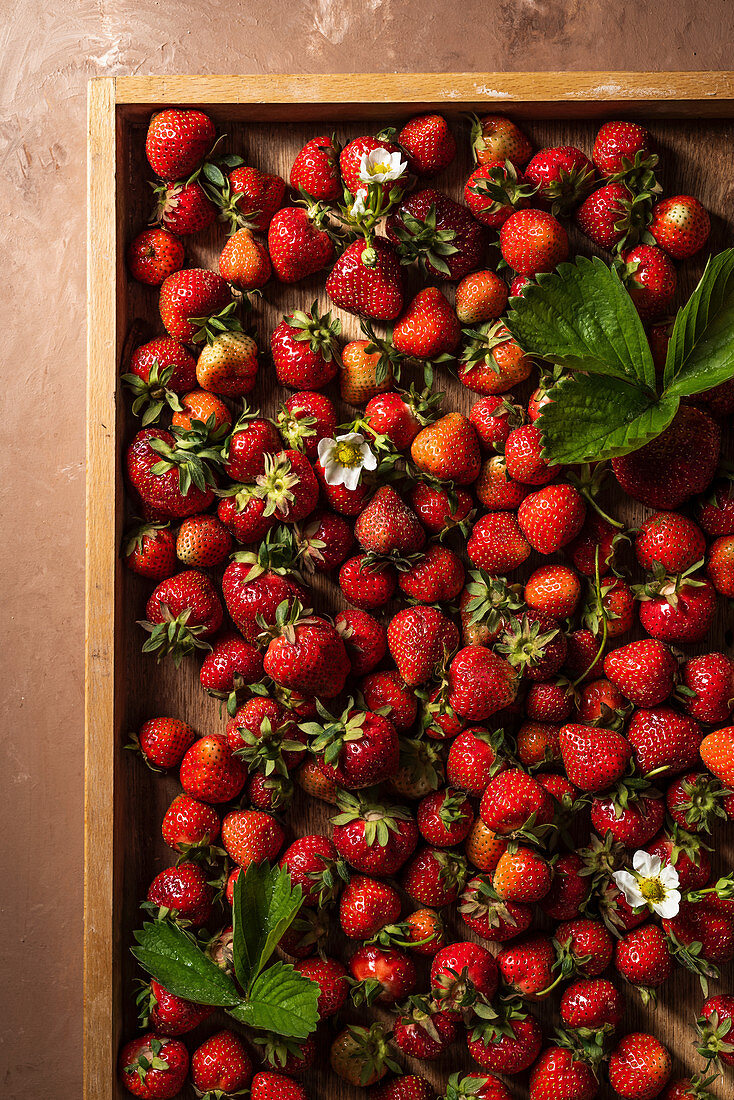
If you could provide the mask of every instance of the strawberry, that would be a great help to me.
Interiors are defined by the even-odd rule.
[[[518,524],[531,547],[540,553],[550,555],[567,545],[581,532],[586,515],[586,506],[580,493],[572,486],[564,484],[555,484],[545,486],[525,497],[518,509]]]
[[[677,283],[675,267],[662,249],[648,244],[639,244],[622,254],[623,267],[621,274],[628,291],[641,317],[646,320],[657,319],[670,311],[675,294]]]
[[[379,1085],[372,1093],[372,1100],[434,1100],[434,1088],[424,1079],[414,1074],[406,1074]]]
[[[297,962],[294,969],[303,976],[319,986],[320,992],[317,1007],[320,1021],[333,1016],[344,1006],[348,993],[348,973],[342,963],[335,959],[326,957],[306,960]]]
[[[481,871],[490,872],[494,870],[501,856],[507,848],[507,841],[486,827],[480,817],[477,817],[465,842],[464,849],[468,860]]]
[[[653,208],[649,231],[661,248],[675,259],[687,259],[697,253],[704,245],[709,237],[711,225],[709,215],[697,199],[689,195],[677,195],[657,203]]]
[[[358,872],[378,877],[394,875],[411,855],[417,845],[419,833],[415,822],[408,811],[403,807],[380,805],[362,802],[352,796],[342,795],[339,800],[340,812],[333,820],[333,841],[339,853]]]
[[[371,674],[363,679],[360,686],[366,704],[372,711],[385,707],[387,716],[399,732],[407,730],[414,724],[417,713],[417,700],[414,693],[405,683],[397,672],[388,670]]]
[[[617,1027],[624,1016],[624,999],[610,980],[603,978],[579,978],[565,989],[561,999],[559,1011],[562,1022],[566,1027],[576,1029],[587,1028],[593,1031],[606,1026]]]
[[[552,871],[546,860],[536,851],[529,847],[521,846],[511,846],[500,856],[492,875],[492,885],[499,898],[506,902],[530,903],[539,901],[546,896],[550,888],[552,879]]]
[[[309,140],[297,154],[290,171],[290,184],[292,189],[306,196],[311,200],[329,202],[337,200],[341,197],[342,190],[339,167],[339,149],[334,137],[321,135]]]
[[[734,662],[727,656],[721,653],[709,653],[688,659],[683,665],[681,675],[681,684],[691,693],[684,696],[682,702],[684,709],[694,718],[700,721],[721,724],[729,721],[734,698]]]
[[[285,181],[279,176],[266,173],[256,168],[245,166],[239,166],[228,172],[224,188],[216,191],[215,196],[220,208],[220,219],[230,224],[230,233],[240,228],[246,228],[264,234],[268,232],[269,225],[282,204],[286,188]]]
[[[615,181],[605,184],[590,194],[576,212],[576,222],[583,233],[598,247],[609,250],[635,244],[649,222],[650,192],[634,194],[624,182]]]
[[[678,664],[670,649],[655,639],[646,639],[624,646],[608,654],[604,660],[604,671],[609,680],[617,687],[630,702],[639,707],[653,707],[665,700],[673,690]]]
[[[391,486],[383,485],[377,491],[365,509],[360,513],[355,524],[354,533],[363,550],[374,554],[399,556],[416,553],[422,549],[425,543],[425,533],[416,516]]]
[[[161,1038],[151,1032],[140,1036],[126,1043],[121,1049],[118,1062],[118,1070],[121,1082],[129,1092],[143,1100],[168,1100],[178,1095],[186,1080],[189,1066],[188,1052],[183,1042],[173,1039]]]
[[[585,868],[584,860],[575,851],[560,855],[554,865],[554,874],[550,889],[540,903],[540,907],[545,915],[557,921],[571,920],[579,915],[591,892],[591,884],[588,877],[582,874]]]
[[[196,389],[182,396],[179,409],[173,412],[171,419],[171,427],[196,432],[192,441],[197,442],[197,433],[209,442],[218,440],[225,430],[230,428],[232,423],[232,415],[229,408],[221,398],[203,389]],[[196,429],[197,422],[204,428]],[[184,436],[184,441],[189,438]]]
[[[532,371],[533,363],[529,356],[525,355],[517,342],[512,339],[505,325],[500,322],[485,322],[476,329],[465,329],[464,334],[467,340],[462,353],[462,360],[459,369],[459,380],[470,390],[484,395],[504,394],[517,385],[527,380]]]
[[[520,1074],[534,1063],[542,1047],[542,1030],[537,1020],[520,1006],[521,1002],[508,1002],[497,1019],[480,1023],[472,1030],[467,1032],[467,1043],[469,1054],[482,1068],[509,1075]]]
[[[497,445],[505,443],[512,431],[521,421],[522,415],[521,410],[502,395],[488,395],[473,404],[468,416],[477,432],[483,450],[493,451]]]
[[[458,629],[435,608],[419,606],[400,610],[389,623],[387,633],[389,652],[406,684],[412,687],[425,682],[458,644]]]
[[[696,502],[696,512],[699,525],[710,536],[718,536],[734,534],[734,482],[727,480],[719,480],[711,487],[710,494]]]
[[[713,1083],[714,1077],[703,1079],[699,1075],[691,1077],[678,1078],[670,1082],[669,1086],[663,1096],[663,1100],[712,1100],[712,1094],[708,1091],[706,1086]]]
[[[734,956],[734,925],[730,916],[700,902],[690,903],[683,901],[676,917],[662,921],[664,929],[682,948],[681,957],[687,957],[688,962],[695,961],[697,955],[704,965],[697,968],[704,978],[708,975],[712,977],[717,975],[717,965],[730,962]],[[693,946],[700,943],[700,950]]]
[[[650,1100],[660,1094],[670,1078],[672,1070],[672,1063],[670,1054],[666,1047],[650,1034],[635,1032],[624,1036],[611,1052],[609,1060],[609,1081],[615,1092],[625,1100]]]
[[[683,829],[695,833],[703,831],[710,832],[711,823],[718,817],[722,818],[726,817],[726,811],[723,804],[726,798],[726,791],[717,780],[706,772],[690,772],[672,781],[667,790],[665,800],[668,811],[674,822]]]
[[[515,768],[502,771],[491,777],[483,793],[480,808],[480,816],[489,829],[501,835],[509,835],[549,824],[554,816],[551,796],[527,773]]]
[[[632,756],[632,747],[622,735],[615,730],[595,728],[571,723],[563,726],[560,732],[560,744],[564,767],[571,782],[582,790],[595,792],[605,790],[618,781],[625,772]]]
[[[442,1011],[456,1011],[479,1002],[485,1004],[495,995],[498,985],[498,968],[493,955],[486,948],[468,941],[460,941],[440,950],[434,957],[431,965],[430,978],[432,995]]]
[[[296,523],[312,513],[316,505],[319,491],[316,476],[307,457],[298,450],[286,449],[273,455],[269,454],[265,456],[265,472],[257,477],[257,494],[266,500],[265,516],[273,514],[277,520],[287,523]]]
[[[222,496],[217,507],[218,518],[231,535],[240,543],[252,543],[266,537],[275,524],[275,516],[266,514],[267,501],[257,494],[257,487],[252,485],[231,484],[224,490],[220,490]]]
[[[184,246],[173,233],[167,229],[156,227],[144,230],[135,237],[128,246],[126,253],[126,259],[129,271],[134,279],[149,286],[160,286],[166,277],[183,267],[184,259]]]
[[[558,467],[547,463],[543,455],[543,443],[540,429],[533,424],[527,424],[510,431],[505,444],[505,455],[510,476],[525,484],[533,486],[542,486],[552,481],[558,472]]]
[[[448,788],[428,794],[422,798],[417,810],[417,824],[423,838],[432,847],[452,847],[461,843],[469,833],[474,817],[474,812],[470,802],[463,793]]]
[[[703,1057],[719,1065],[734,1066],[734,1050],[729,1035],[734,1017],[734,996],[726,994],[718,994],[705,998],[698,1021],[701,1044],[697,1049]]]
[[[571,696],[567,686],[563,682],[557,683],[545,681],[531,683],[528,687],[528,691],[525,700],[525,713],[530,722],[544,725],[562,723],[569,717],[573,710]]]
[[[227,724],[227,741],[239,760],[245,761],[251,770],[262,770],[268,775],[277,772],[285,774],[302,762],[306,738],[296,724],[294,713],[277,700],[256,694],[239,707]]]
[[[475,221],[468,209],[437,190],[427,188],[412,193],[403,198],[397,210],[388,217],[386,225],[387,237],[398,248],[403,264],[418,260],[428,279],[458,281],[481,266],[486,245],[486,229]]]
[[[486,514],[474,525],[466,547],[467,554],[473,565],[492,574],[510,572],[523,563],[531,553],[530,544],[523,533],[513,512],[500,511]]]
[[[607,679],[601,678],[585,684],[582,688],[577,704],[577,714],[583,724],[619,728],[629,708],[621,691]]]
[[[256,241],[249,229],[241,227],[230,237],[219,256],[218,265],[221,276],[232,286],[245,293],[262,288],[270,278],[272,270],[270,258],[264,245]]]
[[[617,941],[615,956],[615,966],[618,971],[628,982],[637,987],[645,1002],[654,999],[656,988],[664,983],[670,976],[673,969],[666,936],[659,925],[648,922],[628,932]]]
[[[573,569],[564,565],[546,565],[534,570],[525,583],[523,594],[525,602],[530,610],[546,614],[558,619],[572,616],[577,606],[581,590],[579,577]]]
[[[621,537],[618,530],[594,511],[590,511],[579,534],[568,546],[567,551],[577,571],[586,576],[595,577],[597,557],[600,575],[605,576],[609,573],[614,562],[616,549]],[[597,556],[597,546],[599,551]]]
[[[560,761],[560,749],[558,737],[560,725],[554,723],[539,721],[524,721],[516,733],[518,759],[527,769],[545,764],[549,764]]]
[[[701,742],[699,748],[701,758],[705,766],[719,779],[728,786],[734,785],[734,727],[727,726],[708,734]]]
[[[567,647],[565,636],[560,630],[556,620],[540,612],[529,611],[519,619],[513,617],[502,631],[496,646],[497,651],[505,656],[509,664],[527,679],[542,681],[548,679],[559,671],[566,659]]]
[[[377,236],[368,247],[362,238],[350,244],[336,261],[326,281],[326,292],[333,304],[351,313],[380,320],[392,320],[398,316],[403,307],[403,279],[399,260],[393,247],[385,238]]]
[[[411,170],[423,178],[433,176],[444,170],[454,160],[456,153],[456,143],[445,118],[438,114],[427,114],[413,117],[403,126],[398,135],[398,142],[409,154]]]
[[[411,598],[426,603],[449,602],[458,596],[464,585],[464,568],[460,558],[450,549],[438,543],[431,543],[426,548],[422,557],[408,569],[399,573],[398,583],[402,591]]]
[[[272,636],[264,658],[264,671],[280,686],[298,692],[325,698],[332,698],[341,692],[350,669],[350,664],[342,639],[334,627],[324,619],[303,614],[302,606],[297,602],[290,608],[285,601],[279,606],[275,622],[270,632]]]
[[[481,722],[511,704],[515,698],[518,686],[518,675],[509,663],[490,650],[481,647],[469,646],[459,650],[450,663],[448,675],[448,705],[461,717],[473,722]]]
[[[288,1076],[295,1077],[306,1073],[313,1065],[316,1054],[315,1038],[312,1034],[308,1038],[299,1040],[285,1039],[271,1032],[266,1035],[253,1037],[253,1041],[260,1045],[265,1064],[274,1068],[278,1075],[287,1075],[280,1080],[286,1081]]]
[[[662,800],[640,795],[636,799],[625,805],[618,796],[613,795],[594,798],[592,803],[591,818],[593,826],[602,837],[610,833],[614,839],[629,849],[636,849],[646,844],[657,834],[663,823],[665,810]],[[627,788],[622,787],[622,798],[627,797]]]
[[[181,179],[190,175],[199,165],[214,144],[216,133],[213,121],[201,111],[173,108],[156,113],[151,118],[146,137],[145,150],[149,163],[158,176],[165,179]]]
[[[378,394],[391,391],[395,383],[393,369],[389,354],[372,339],[350,341],[342,350],[339,372],[340,395],[344,401],[356,406],[363,405]]]
[[[417,482],[411,491],[410,497],[411,503],[423,526],[431,535],[441,535],[465,523],[472,511],[473,501],[471,496],[467,491],[460,489],[450,490],[423,482]]]
[[[222,822],[222,843],[227,853],[235,863],[242,867],[246,867],[251,863],[258,863],[264,860],[273,861],[284,843],[284,829],[274,817],[261,811],[236,809],[228,812]]]
[[[363,1001],[371,1005],[374,1001],[391,1004],[405,999],[413,990],[417,981],[416,965],[407,953],[390,947],[385,948],[374,944],[365,944],[358,948],[350,959],[350,973],[357,984],[352,987],[352,998],[357,1003]]]
[[[342,328],[339,320],[332,320],[330,312],[321,316],[318,311],[318,304],[314,302],[310,313],[298,311],[284,317],[271,336],[271,349],[279,383],[297,389],[305,388],[315,390],[322,388],[335,377],[337,370],[335,355],[337,348],[336,338]]]
[[[247,774],[246,766],[234,755],[225,737],[219,733],[198,738],[188,749],[181,763],[180,776],[181,784],[185,792],[195,798],[208,803],[217,803],[226,802],[238,796],[244,787]]]
[[[406,451],[422,428],[433,422],[436,416],[436,407],[440,400],[440,395],[419,394],[412,388],[408,391],[388,391],[370,398],[365,411],[365,417],[372,430],[385,436],[398,451]]]
[[[231,480],[237,482],[251,482],[265,472],[265,456],[281,450],[281,441],[277,430],[271,421],[265,419],[247,409],[234,426],[226,444],[226,458],[225,471]]]
[[[411,458],[418,468],[424,473],[441,480],[450,480],[459,485],[466,485],[476,480],[481,468],[481,458],[478,438],[471,422],[460,413],[453,412],[446,415],[434,423],[423,428],[414,439],[411,446]]]
[[[225,1029],[212,1035],[194,1051],[191,1057],[191,1083],[205,1097],[236,1093],[248,1085],[253,1075],[252,1062],[242,1041],[235,1032]]]
[[[555,942],[561,950],[559,954],[561,966],[561,972],[565,974],[577,970],[589,978],[598,977],[610,965],[614,951],[614,938],[601,921],[587,918],[578,918],[560,923],[555,930]]]
[[[258,369],[258,349],[254,340],[249,336],[240,332],[228,332],[215,337],[201,351],[197,364],[197,381],[202,389],[232,398],[248,394],[254,387]]]
[[[685,572],[704,557],[706,546],[706,541],[699,527],[684,515],[676,512],[656,512],[642,523],[635,538],[634,549],[638,562],[644,569],[652,570],[656,561],[666,570],[674,573]]]
[[[734,594],[734,536],[723,536],[714,540],[709,547],[706,563],[706,571],[714,587],[719,594],[727,598],[732,598]]]
[[[341,151],[339,159],[340,168],[345,188],[355,197],[360,189],[365,189],[370,186],[377,186],[385,195],[394,189],[400,189],[403,182],[403,171],[393,177],[382,180],[382,175],[391,158],[395,158],[404,170],[407,165],[402,158],[401,148],[393,142],[370,136],[362,136],[352,140]]]
[[[187,570],[160,582],[146,603],[146,621],[140,623],[150,636],[143,645],[143,652],[156,652],[159,660],[165,656],[172,655],[177,668],[183,658],[197,648],[210,648],[205,639],[216,633],[222,624],[223,612],[222,605],[210,579],[204,574],[194,570]]]
[[[319,799],[332,805],[337,805],[339,790],[336,784],[325,776],[318,766],[317,761],[307,758],[296,772],[295,779],[298,784],[309,796]]]
[[[456,313],[462,324],[476,324],[499,318],[506,308],[508,300],[508,291],[506,283],[490,270],[479,270],[466,275],[456,287],[455,306]]]
[[[191,927],[198,928],[207,923],[211,916],[214,888],[208,883],[206,873],[198,864],[191,862],[184,862],[162,870],[152,881],[147,892],[146,899],[152,907],[172,911],[175,918],[185,922]]]
[[[211,806],[193,799],[188,794],[180,794],[173,801],[166,812],[162,821],[161,830],[164,841],[172,848],[185,855],[192,855],[192,850],[205,849],[219,836],[220,828],[219,816]]]
[[[324,509],[316,509],[302,525],[297,525],[295,530],[299,559],[307,571],[320,573],[329,572],[338,567],[347,557],[353,545],[353,536],[351,528],[342,517]]]
[[[471,140],[473,152],[477,163],[482,164],[496,160],[509,160],[519,169],[531,158],[532,148],[530,141],[514,122],[505,116],[499,115],[487,115],[473,119]]]
[[[156,208],[153,219],[172,233],[181,236],[192,235],[210,227],[216,219],[217,211],[203,187],[197,181],[187,183],[163,183],[155,188]]]
[[[534,186],[525,182],[510,161],[498,161],[488,162],[476,168],[469,177],[464,187],[464,201],[478,221],[492,228],[499,228],[515,210],[527,205],[535,190]]]
[[[286,400],[278,414],[277,423],[282,437],[290,449],[302,450],[313,462],[317,457],[320,439],[334,437],[337,427],[337,417],[332,401],[324,394],[308,391],[302,391],[292,395]]]
[[[277,211],[269,222],[267,239],[273,274],[280,282],[289,284],[297,282],[320,271],[331,264],[335,255],[334,246],[327,232],[320,228],[320,218],[301,207],[289,206]]]
[[[366,554],[359,554],[345,561],[339,572],[339,585],[346,598],[361,610],[374,610],[382,606],[391,599],[397,586],[397,575],[394,567],[388,562],[372,561]]]
[[[191,568],[203,569],[213,567],[222,563],[228,556],[232,548],[232,541],[230,535],[215,515],[198,515],[184,519],[179,529],[176,540],[176,555],[181,563]]]
[[[530,926],[533,920],[533,911],[531,907],[522,903],[501,901],[494,889],[488,876],[476,876],[468,882],[461,896],[459,910],[463,920],[474,933],[483,939],[499,944],[523,934]]]
[[[351,664],[351,671],[356,675],[363,675],[369,672],[382,661],[387,650],[387,637],[385,627],[365,611],[348,609],[337,613],[334,623],[344,642]]]
[[[647,130],[637,123],[626,120],[605,122],[597,133],[592,154],[593,162],[603,175],[612,176],[624,172],[641,160],[648,161],[653,148],[651,136]]]
[[[440,1057],[456,1040],[458,1030],[456,1021],[451,1014],[440,1011],[424,998],[412,998],[407,1007],[407,1011],[400,1015],[395,1022],[393,1034],[393,1041],[403,1054],[421,1061],[432,1061]]]
[[[564,228],[550,212],[537,209],[515,211],[504,223],[500,231],[500,248],[503,259],[513,270],[522,275],[533,276],[540,272],[552,271],[557,265],[568,258],[569,251],[568,238]]]
[[[323,724],[315,722],[304,723],[301,728],[312,738],[310,748],[318,757],[321,770],[342,787],[352,791],[371,786],[388,778],[398,769],[399,747],[397,732],[389,719],[374,712],[359,710],[349,705],[338,719],[321,710],[320,715]]]
[[[708,580],[687,580],[683,575],[669,579],[664,575],[658,579],[638,589],[640,623],[649,635],[664,642],[674,643],[701,642],[707,635],[717,606],[716,591]]]
[[[537,189],[537,197],[549,205],[553,214],[567,214],[582,201],[594,185],[596,178],[593,165],[582,151],[572,146],[559,146],[541,150],[533,156],[525,169],[524,175],[526,180]]]
[[[452,852],[424,846],[410,860],[403,869],[402,878],[402,887],[417,904],[434,908],[441,908],[455,902],[463,887],[467,872],[466,863],[462,857]]]
[[[202,343],[208,331],[213,331],[212,318],[223,318],[218,324],[232,320],[232,299],[229,287],[221,276],[209,270],[198,268],[191,268],[177,271],[168,276],[161,285],[159,302],[160,316],[166,330],[172,338],[185,342]]]
[[[719,460],[721,430],[708,415],[699,409],[682,405],[669,427],[649,443],[628,455],[612,459],[612,466],[617,481],[627,494],[649,506],[662,509],[675,509],[695,494],[704,492],[712,480]]]
[[[215,1010],[209,1006],[196,1004],[170,993],[153,978],[148,985],[144,986],[137,1000],[141,1008],[141,1022],[143,1027],[151,1026],[157,1036],[175,1037],[191,1031],[212,1014]]]
[[[159,337],[139,347],[132,354],[129,366],[129,373],[123,374],[122,379],[133,395],[133,414],[142,415],[144,427],[156,420],[166,404],[175,411],[181,403],[176,399],[196,386],[196,360],[182,344],[168,337]]]
[[[123,553],[127,567],[137,574],[159,582],[173,575],[177,568],[176,541],[167,523],[143,523],[132,530],[126,535],[123,545]]]
[[[211,486],[215,479],[210,462],[213,453],[211,449],[197,446],[189,447],[186,439],[159,428],[148,427],[136,434],[126,453],[127,474],[131,484],[146,505],[166,516],[181,517],[206,511],[214,497]]]
[[[188,724],[179,719],[165,717],[148,719],[132,738],[130,748],[140,752],[148,766],[152,768],[166,769],[176,767],[180,764],[186,751],[196,738],[196,733]]]
[[[592,1100],[598,1094],[598,1082],[590,1066],[572,1050],[562,1046],[551,1046],[542,1052],[532,1070],[529,1084],[531,1100],[557,1100],[562,1097],[566,1100]]]
[[[638,766],[644,773],[656,769],[663,769],[670,774],[685,771],[696,764],[703,735],[701,728],[692,718],[681,714],[669,707],[658,706],[635,711],[628,724],[627,736],[633,748]]]
[[[394,326],[392,336],[393,346],[401,353],[407,356],[426,360],[449,355],[454,351],[460,340],[461,330],[458,318],[441,291],[434,287],[426,287],[416,294]]]
[[[280,1072],[260,1071],[252,1079],[250,1090],[250,1100],[308,1100],[305,1087],[291,1077]]]
[[[394,888],[387,884],[363,875],[354,875],[342,892],[339,904],[339,918],[342,930],[348,938],[365,940],[375,935],[386,925],[391,924],[399,919],[402,905],[399,895]]]

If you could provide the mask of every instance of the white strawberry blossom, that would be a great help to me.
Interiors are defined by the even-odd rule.
[[[368,193],[366,189],[359,188],[355,196],[355,200],[350,210],[351,217],[364,216],[367,212],[365,201],[368,197]]]
[[[322,438],[318,445],[318,459],[323,469],[326,484],[330,486],[344,485],[349,490],[357,489],[363,470],[371,471],[376,469],[377,459],[363,435],[355,432],[342,435],[332,438]]]
[[[359,176],[360,180],[368,184],[390,182],[398,179],[406,172],[407,164],[399,151],[391,152],[383,147],[378,147],[370,152],[362,154],[360,161]]]
[[[681,898],[678,873],[671,864],[663,864],[659,856],[650,854],[642,849],[634,853],[632,863],[633,871],[623,870],[614,872],[613,878],[629,905],[634,908],[645,906],[663,919],[675,918],[679,911]]]

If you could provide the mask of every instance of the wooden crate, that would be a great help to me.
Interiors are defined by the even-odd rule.
[[[466,112],[500,110],[520,119],[537,145],[574,143],[589,151],[598,120],[618,116],[648,119],[660,145],[666,194],[692,191],[713,214],[712,249],[731,244],[733,219],[729,170],[734,160],[734,73],[674,73],[396,74],[246,77],[118,77],[91,81],[89,97],[88,410],[86,678],[85,1099],[103,1100],[126,1095],[114,1076],[120,1036],[134,1033],[133,982],[136,972],[129,955],[130,933],[140,919],[138,905],[153,874],[172,861],[159,836],[160,819],[176,788],[175,778],[156,779],[124,747],[127,732],[155,713],[183,716],[203,732],[223,728],[219,706],[201,692],[192,659],[177,673],[140,655],[141,634],[136,626],[149,586],[121,568],[119,548],[124,516],[120,455],[134,428],[118,384],[126,336],[133,324],[144,339],[159,331],[156,291],[127,280],[123,256],[127,240],[146,223],[150,199],[143,145],[150,110],[176,104],[202,107],[230,137],[229,148],[244,152],[248,162],[286,175],[295,152],[308,137],[335,126],[343,140],[427,109],[440,109],[459,127]],[[701,998],[695,979],[679,971],[667,987],[654,1019],[629,998],[629,1029],[651,1023],[681,1059],[677,1069],[694,1066],[691,1025]],[[289,288],[270,283],[256,317],[262,346],[285,308],[308,306],[324,282],[316,278]],[[222,230],[186,242],[189,262],[211,265],[221,244]],[[288,820],[292,830],[326,825],[326,809],[296,800]],[[466,140],[458,159],[437,185],[458,197],[470,167]],[[261,382],[254,396],[263,409],[272,410],[278,397],[264,350]],[[352,1096],[317,1070],[310,1079],[312,1097]],[[456,381],[439,379],[451,407],[467,409],[474,398]],[[696,261],[681,270],[682,300],[701,273]],[[464,1062],[457,1047],[438,1069],[437,1081]],[[713,641],[721,648],[731,641],[722,613]],[[357,335],[356,319],[342,314],[346,337]],[[334,587],[326,584],[323,596],[334,605]],[[587,243],[574,235],[573,246],[589,252]]]

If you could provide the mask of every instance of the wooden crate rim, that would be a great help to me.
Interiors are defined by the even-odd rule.
[[[676,103],[701,106],[704,111],[731,117],[734,98],[734,72],[594,72],[378,74],[100,77],[89,81],[88,120],[88,332],[85,699],[86,763],[85,767],[84,1100],[112,1100],[116,1057],[114,1043],[115,971],[113,953],[114,919],[113,847],[116,710],[115,625],[118,558],[117,501],[121,483],[116,422],[119,346],[116,288],[122,269],[116,202],[119,115],[153,106],[181,103],[220,106],[243,104],[278,105],[443,104],[465,109],[470,105],[555,104],[620,104],[648,106],[663,100],[670,116]]]

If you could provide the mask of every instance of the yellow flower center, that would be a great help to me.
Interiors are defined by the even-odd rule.
[[[342,466],[348,468],[360,467],[362,464],[362,455],[360,447],[352,443],[345,442],[341,442],[337,445],[335,453],[336,461]]]
[[[367,165],[367,170],[368,174],[373,176],[382,173],[387,173],[390,169],[390,165],[386,163],[373,163]]]
[[[648,903],[658,903],[664,901],[666,896],[666,891],[660,879],[656,878],[642,878],[638,880],[639,891]]]

